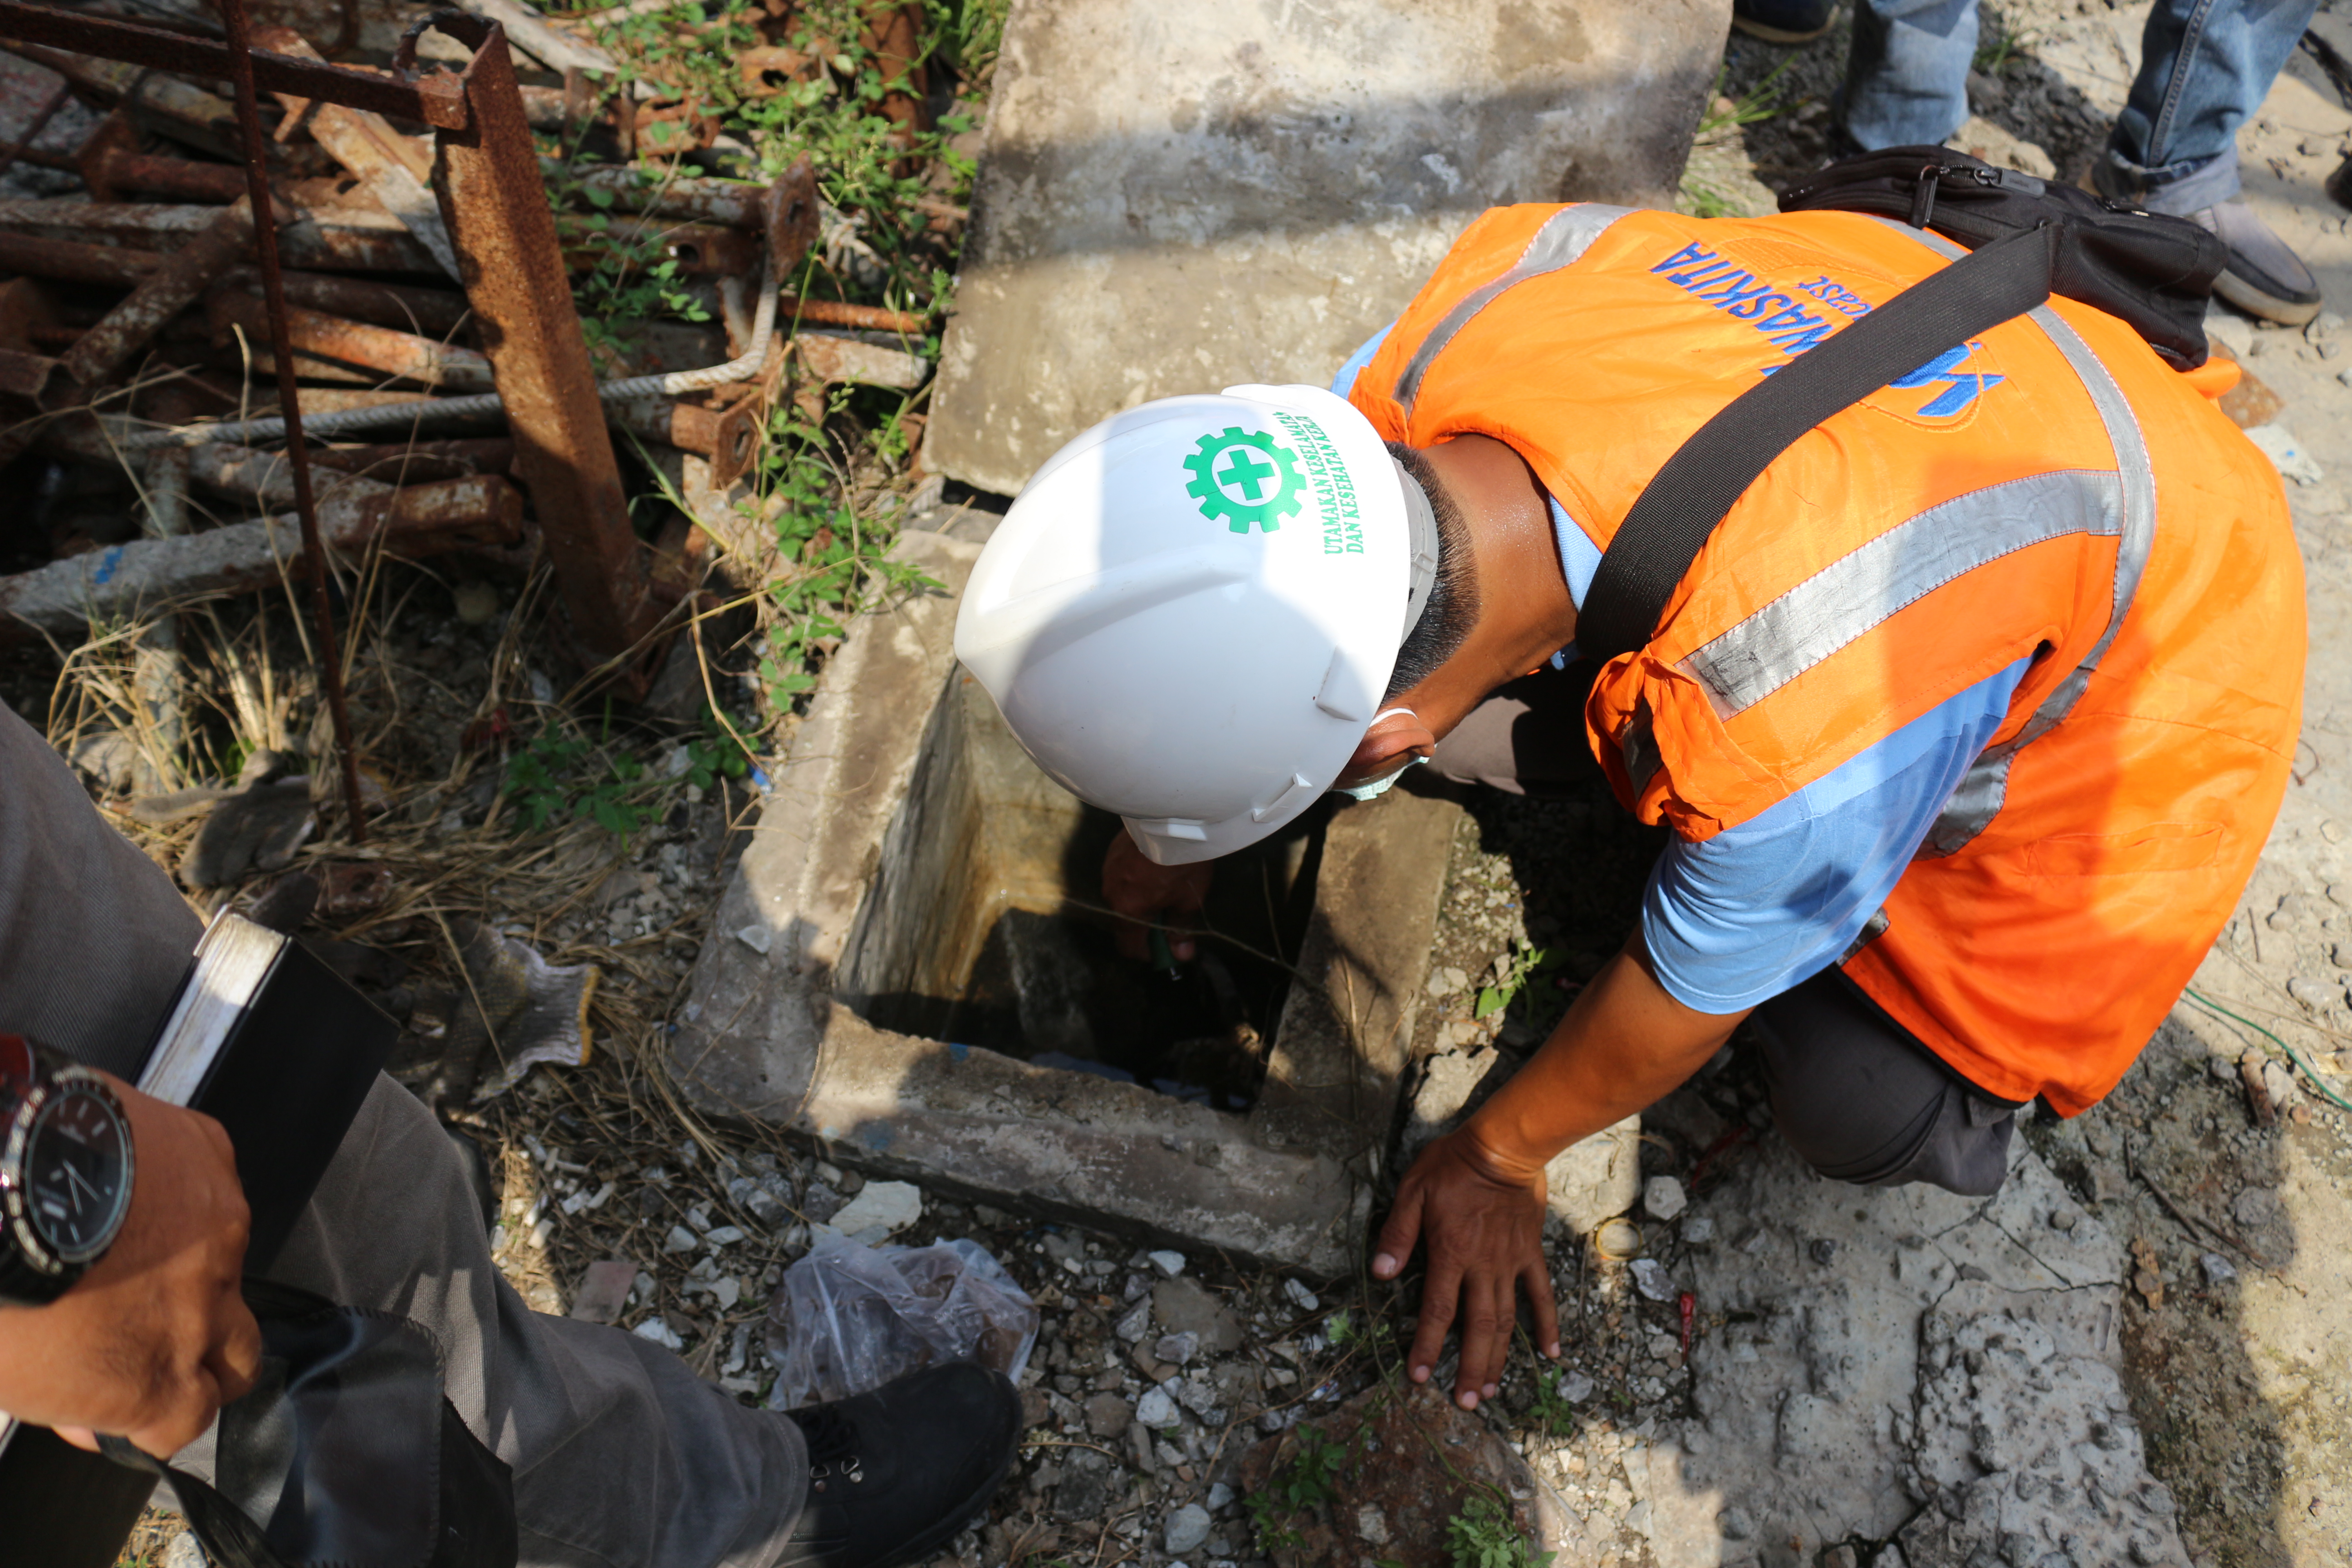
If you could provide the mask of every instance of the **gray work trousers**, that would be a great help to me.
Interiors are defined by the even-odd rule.
[[[1751,1016],[1777,1127],[1790,1145],[1824,1175],[1863,1185],[1925,1182],[1971,1196],[1996,1192],[2005,1176],[2017,1103],[1993,1098],[1948,1066],[1833,965],[1757,1007]],[[1441,777],[1538,797],[1591,789],[1601,775],[1586,748],[1581,710],[1591,680],[1588,665],[1581,671],[1543,672],[1514,681],[1494,693],[1440,743],[1430,765]]]
[[[805,1498],[808,1459],[799,1428],[784,1417],[747,1408],[692,1374],[672,1352],[618,1330],[531,1312],[494,1267],[477,1200],[454,1146],[423,1106],[391,1079],[380,1078],[269,1276],[342,1303],[400,1313],[431,1331],[444,1353],[446,1392],[472,1433],[512,1468],[523,1564],[536,1568],[765,1568],[779,1557]],[[199,937],[200,924],[166,875],[104,821],[58,757],[14,713],[0,706],[0,1031],[22,1034],[131,1079]],[[180,1457],[196,1473],[209,1475],[209,1438]]]

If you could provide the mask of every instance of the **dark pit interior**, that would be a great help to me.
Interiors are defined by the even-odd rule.
[[[835,993],[873,1024],[899,1033],[980,1047],[1063,1069],[1100,1073],[1227,1110],[1246,1110],[1258,1094],[1311,910],[1328,809],[1318,806],[1277,837],[1222,861],[1202,912],[1195,958],[1173,964],[1165,952],[1139,960],[1122,954],[1101,900],[1100,865],[1119,824],[1115,816],[1083,805],[1040,773],[1013,741],[982,688],[957,669],[930,718],[919,763],[854,926]]]

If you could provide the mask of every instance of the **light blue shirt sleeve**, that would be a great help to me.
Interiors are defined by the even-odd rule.
[[[1670,994],[1693,1009],[1716,1014],[1739,1012],[1780,994],[1835,963],[1891,892],[1968,768],[1999,728],[2032,659],[2030,655],[1932,710],[1759,816],[1699,845],[1674,839],[1654,866],[1643,897],[1643,931],[1657,977]]]
[[[1358,349],[1343,364],[1331,382],[1329,390],[1342,397],[1348,396],[1357,377],[1379,351],[1395,323],[1383,328]]]

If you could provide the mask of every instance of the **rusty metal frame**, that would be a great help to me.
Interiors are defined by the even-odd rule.
[[[138,24],[71,13],[20,0],[0,0],[0,37],[179,74],[226,81],[236,79],[232,44]],[[258,49],[248,49],[253,80],[259,90],[314,98],[419,121],[442,129],[464,129],[467,123],[467,105],[453,79],[442,74],[411,81]]]

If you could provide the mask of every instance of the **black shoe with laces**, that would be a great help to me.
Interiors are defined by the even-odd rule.
[[[804,1510],[777,1568],[885,1568],[920,1561],[943,1548],[1001,1485],[1016,1452],[1023,1407],[1018,1393],[1003,1374],[969,1363],[952,1363],[908,1374],[866,1394],[786,1412],[806,1437],[810,1461],[809,1492]]]

